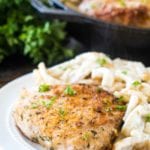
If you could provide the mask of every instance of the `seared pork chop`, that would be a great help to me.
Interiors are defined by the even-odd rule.
[[[15,107],[13,115],[17,126],[22,132],[23,134],[34,142],[39,143],[48,149],[54,149],[61,150],[65,149],[74,150],[84,150],[88,149],[95,150],[110,150],[116,137],[121,125],[123,116],[124,115],[125,105],[120,102],[111,94],[101,89],[94,85],[75,84],[71,85],[61,85],[51,86],[44,89],[40,88],[39,91],[32,95],[28,94],[20,99]]]

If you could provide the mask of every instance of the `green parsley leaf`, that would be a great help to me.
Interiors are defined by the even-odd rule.
[[[125,0],[118,0],[118,1],[122,7],[125,7],[126,5]]]
[[[102,66],[106,65],[108,63],[106,59],[107,58],[99,58],[95,61]]]
[[[67,59],[73,57],[75,51],[71,48],[67,48],[66,43],[67,34],[65,29],[66,25],[66,23],[61,21],[55,20],[49,20],[41,19],[34,9],[31,5],[29,0],[0,0],[0,63],[9,56],[11,55],[18,54],[30,58],[33,63],[39,63],[40,61],[44,61],[45,63],[49,65],[57,63],[65,59]],[[46,5],[48,4],[48,1],[44,0],[41,1]],[[52,6],[48,5],[50,6],[48,7],[54,7]],[[6,11],[7,9],[7,13],[5,13]],[[73,47],[76,49],[74,46]]]
[[[72,89],[73,88],[69,85],[68,85],[65,90],[64,93],[64,94],[72,96],[76,94],[76,91]]]
[[[64,71],[66,71],[68,68],[68,66],[61,66],[58,68]]]
[[[50,90],[50,86],[46,84],[43,84],[39,86],[39,92],[46,92]]]
[[[56,101],[56,97],[52,97],[50,100],[46,101],[42,101],[42,105],[46,107],[46,108],[50,108],[54,103]]]
[[[139,81],[135,81],[131,84],[136,87],[142,84],[141,83],[140,81]]]
[[[123,73],[121,74],[127,75],[128,74],[127,70],[125,70],[121,72]]]
[[[38,103],[31,103],[31,108],[33,109],[35,109],[40,106],[39,105]]]
[[[89,132],[85,132],[82,136],[82,139],[86,141],[89,139],[90,135],[90,133]]]
[[[118,98],[117,99],[118,102],[121,102],[125,99],[123,98],[125,97],[121,96]]]
[[[118,105],[114,108],[118,109],[116,110],[125,111],[127,107],[125,106],[127,105]]]
[[[59,114],[63,119],[67,114],[67,113],[64,109],[60,108],[59,110]]]
[[[150,114],[148,114],[143,118],[145,118],[145,122],[150,122]]]

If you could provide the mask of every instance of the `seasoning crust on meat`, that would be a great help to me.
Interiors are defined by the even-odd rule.
[[[39,92],[36,92],[33,94],[28,93],[21,98],[17,103],[14,110],[13,115],[17,126],[22,132],[25,136],[35,142],[40,144],[49,149],[66,149],[81,150],[85,149],[98,150],[111,150],[114,141],[117,136],[119,130],[122,122],[123,114],[124,116],[125,105],[117,99],[111,94],[99,88],[95,85],[75,84],[70,85],[58,85],[50,86],[46,85],[39,88]]]

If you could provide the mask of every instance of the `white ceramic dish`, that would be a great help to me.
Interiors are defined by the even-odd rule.
[[[28,88],[33,88],[35,85],[34,80],[32,76],[32,74],[27,74],[12,81],[0,89],[0,150],[39,150],[41,149],[40,146],[31,142],[23,136],[22,135],[18,130],[16,127],[11,114],[12,108],[14,103],[18,100],[21,89],[25,87]]]

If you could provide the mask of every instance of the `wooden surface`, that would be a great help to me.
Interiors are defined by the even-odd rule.
[[[33,65],[30,60],[29,60],[26,58],[22,56],[18,56],[14,55],[16,56],[11,56],[11,57],[6,59],[1,65],[0,63],[0,88],[10,81],[14,80],[14,79],[27,73],[32,72],[33,69],[36,68],[37,65]],[[78,54],[82,52],[86,51],[86,47],[81,44],[81,43],[77,41],[73,38],[70,37],[68,40],[67,45],[65,45],[69,48],[70,48],[74,49],[76,54]]]
[[[28,60],[24,58],[18,57],[20,56],[14,56],[16,57],[9,58],[1,64],[0,65],[0,88],[10,81],[11,81],[22,75],[23,75],[32,71],[35,66],[36,65],[34,65]]]

